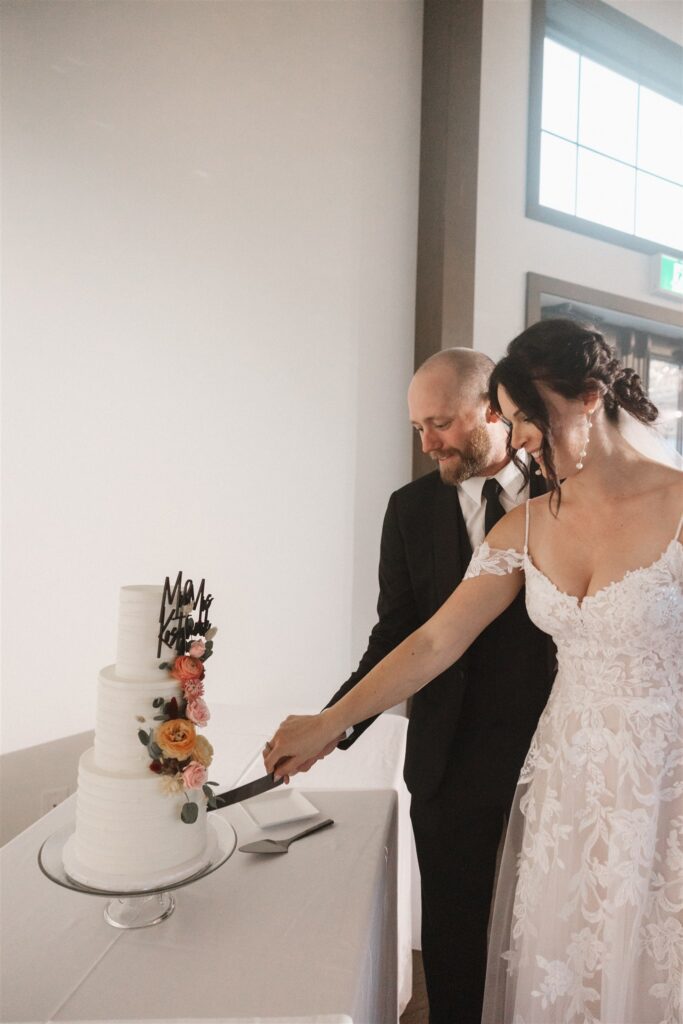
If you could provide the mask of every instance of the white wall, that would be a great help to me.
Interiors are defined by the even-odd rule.
[[[320,705],[355,665],[374,615],[379,531],[388,493],[410,477],[410,440],[404,397],[412,366],[418,178],[422,6],[419,0],[277,0],[40,2],[9,0],[3,4],[4,94],[4,646],[3,745],[8,751],[93,727],[96,671],[114,658],[117,591],[121,584],[159,581],[178,570],[209,582],[219,634],[207,681],[209,699],[250,704]]]
[[[474,346],[499,359],[509,341],[525,327],[526,272],[530,271],[678,310],[681,304],[652,295],[650,288],[650,256],[526,218],[526,162],[531,0],[485,0],[483,30],[475,285]],[[651,28],[683,44],[683,4],[678,0],[628,0],[612,5]]]

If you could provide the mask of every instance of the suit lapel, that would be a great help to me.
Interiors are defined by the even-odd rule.
[[[444,485],[439,479],[436,483],[436,496],[434,512],[433,547],[435,591],[434,611],[447,599],[461,580],[466,567],[463,555],[469,560],[469,543],[466,533],[456,487]]]

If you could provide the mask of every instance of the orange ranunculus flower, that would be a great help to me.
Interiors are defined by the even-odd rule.
[[[195,760],[205,767],[209,767],[212,761],[214,751],[210,742],[203,736],[200,735],[196,738],[194,750],[192,755]]]
[[[188,655],[181,655],[176,658],[174,663],[169,673],[181,683],[203,679],[205,670],[203,662],[195,658]]]
[[[192,752],[195,746],[197,737],[194,725],[186,719],[171,719],[160,724],[154,733],[154,740],[161,749],[163,753],[170,757],[182,760],[188,757]]]

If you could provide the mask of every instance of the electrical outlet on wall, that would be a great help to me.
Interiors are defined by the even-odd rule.
[[[69,796],[70,791],[68,786],[58,788],[42,792],[42,813],[45,814],[55,807]]]

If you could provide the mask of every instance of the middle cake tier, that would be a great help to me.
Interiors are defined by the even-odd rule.
[[[159,670],[157,679],[153,681],[140,681],[119,678],[113,665],[101,670],[98,680],[96,720],[94,747],[94,762],[99,768],[115,772],[137,773],[149,767],[150,759],[146,748],[140,741],[138,734],[140,730],[153,730],[159,723],[153,720],[161,711],[153,707],[154,699],[161,698],[168,701],[175,697],[179,702],[182,696],[181,686],[164,670]]]

